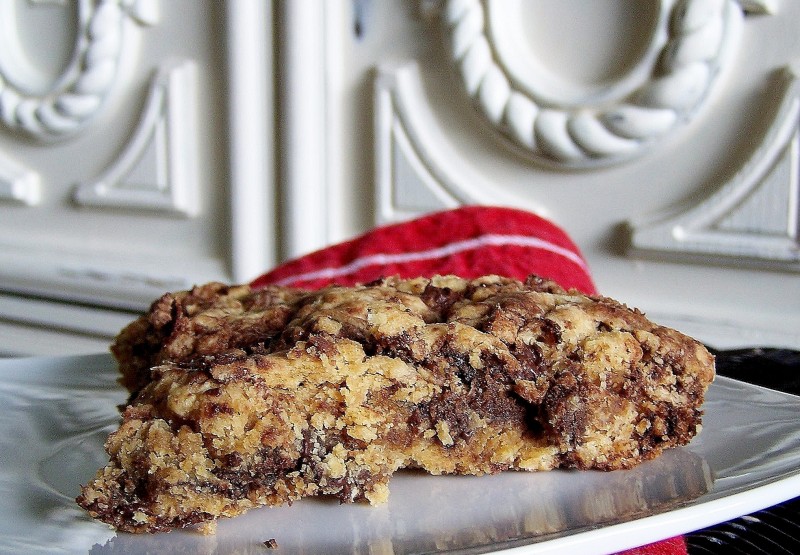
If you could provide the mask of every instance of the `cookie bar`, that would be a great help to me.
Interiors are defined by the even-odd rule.
[[[400,468],[419,468],[434,474],[485,474],[508,470],[546,470],[561,468],[613,470],[629,468],[674,446],[686,444],[700,429],[704,393],[714,376],[714,359],[700,343],[678,332],[652,323],[642,314],[608,298],[585,296],[533,275],[524,282],[496,276],[468,280],[453,276],[409,279],[390,278],[355,287],[332,286],[315,292],[270,286],[264,289],[210,284],[160,298],[148,313],[121,332],[113,349],[132,397],[118,429],[105,444],[111,461],[82,490],[77,502],[93,516],[124,531],[151,532],[206,523],[260,506],[289,503],[306,496],[327,495],[346,502],[365,500],[376,504],[387,500],[389,477]]]

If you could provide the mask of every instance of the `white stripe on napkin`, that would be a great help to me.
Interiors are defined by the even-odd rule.
[[[398,264],[440,258],[466,251],[473,250],[486,246],[520,246],[541,249],[562,256],[577,265],[588,275],[588,269],[582,258],[573,251],[550,242],[535,237],[516,235],[487,234],[473,238],[448,244],[444,246],[422,251],[391,254],[381,253],[372,254],[357,258],[344,266],[334,267],[328,267],[283,278],[277,281],[277,285],[288,285],[299,282],[321,279],[330,279],[354,273],[363,268],[376,265]]]

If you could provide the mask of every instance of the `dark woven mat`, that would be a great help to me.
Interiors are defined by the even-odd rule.
[[[800,497],[776,506],[686,535],[689,555],[716,554],[800,554]],[[754,348],[722,351],[713,351],[717,358],[717,372],[721,375],[777,390],[800,395],[800,352],[791,350]]]

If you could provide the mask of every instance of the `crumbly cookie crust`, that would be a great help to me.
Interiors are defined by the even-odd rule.
[[[508,470],[545,470],[564,468],[611,470],[629,468],[673,446],[687,444],[700,428],[704,393],[714,377],[714,358],[696,340],[651,322],[642,314],[608,298],[585,296],[533,275],[524,282],[494,275],[468,280],[453,276],[409,279],[389,278],[354,287],[333,286],[314,292],[274,286],[261,289],[213,283],[161,297],[146,314],[122,331],[112,348],[131,396],[120,427],[106,442],[110,461],[82,491],[77,502],[93,516],[124,531],[151,532],[206,523],[259,506],[289,503],[306,496],[331,495],[343,501],[385,502],[391,474],[401,468],[421,468],[433,474],[485,474]]]

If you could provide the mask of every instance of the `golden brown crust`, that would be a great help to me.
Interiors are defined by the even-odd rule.
[[[278,334],[296,309],[296,304],[305,292],[297,289],[274,287],[252,290],[247,286],[231,286],[214,282],[185,291],[165,294],[153,303],[149,312],[133,322],[122,331],[110,349],[120,364],[123,385],[134,394],[149,381],[150,369],[164,362],[189,360],[202,355],[216,354],[241,347],[256,347]]]
[[[675,331],[651,323],[642,314],[608,298],[584,296],[533,276],[524,283],[492,275],[469,281],[451,275],[427,279],[388,279],[355,288],[330,287],[314,293],[273,286],[261,291],[211,284],[164,297],[154,304],[149,314],[122,331],[114,348],[126,383],[135,397],[106,446],[112,461],[82,491],[78,500],[91,514],[125,531],[156,531],[202,523],[267,504],[280,504],[311,495],[333,495],[346,502],[365,499],[377,504],[387,498],[389,477],[397,468],[414,467],[433,473],[486,474],[508,469],[535,470],[570,468],[611,470],[632,467],[670,447],[687,443],[699,430],[704,394],[714,375],[712,356],[699,343]]]

